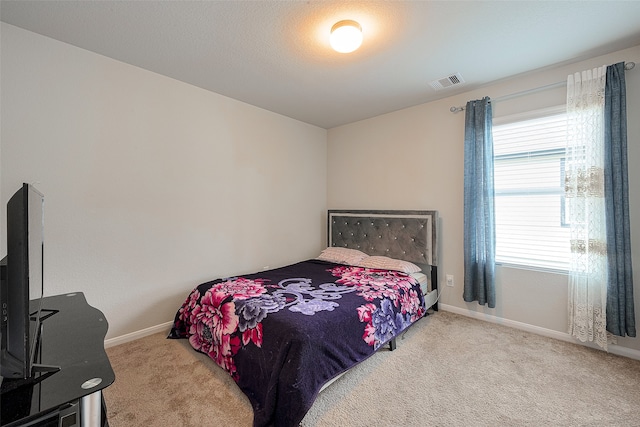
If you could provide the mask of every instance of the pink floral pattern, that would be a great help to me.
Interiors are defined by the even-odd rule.
[[[414,289],[416,283],[414,279],[402,272],[350,266],[339,266],[329,270],[333,275],[340,278],[335,282],[342,284],[358,287],[357,294],[363,297],[368,303],[358,307],[358,315],[360,322],[365,323],[363,338],[366,343],[376,349],[395,336],[411,324],[423,316],[425,312],[423,296]],[[374,304],[375,300],[379,300],[379,307]]]
[[[228,279],[220,283],[214,285],[213,288],[220,292],[231,295],[236,299],[245,299],[260,296],[266,292],[265,284],[268,280],[264,279],[248,279],[241,277],[230,279]]]
[[[202,296],[196,288],[189,296],[179,311],[178,319],[189,325],[189,340],[194,349],[206,354],[220,366],[229,372],[233,378],[237,380],[238,375],[234,359],[241,346],[252,343],[260,347],[262,343],[262,326],[259,322],[251,328],[244,328],[240,337],[236,333],[240,324],[240,319],[236,312],[236,300],[244,300],[262,295],[266,292],[264,280],[253,280],[241,278],[235,278],[218,283],[207,290]]]

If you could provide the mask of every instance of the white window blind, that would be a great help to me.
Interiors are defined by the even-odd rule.
[[[515,119],[502,124],[498,122],[493,125],[495,182],[496,262],[552,270],[569,270],[569,229],[564,217],[564,165],[566,138],[566,114],[556,109],[553,113],[539,112],[537,118]]]

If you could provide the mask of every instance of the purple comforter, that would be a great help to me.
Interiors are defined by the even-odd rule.
[[[422,293],[417,282],[405,273],[348,266],[316,260],[309,260],[285,267],[255,274],[217,280],[202,284],[192,291],[177,313],[169,338],[188,338],[195,350],[206,354],[229,373],[249,399],[254,409],[254,426],[297,426],[311,406],[322,386],[329,380],[370,356],[379,348],[424,315],[426,311]]]

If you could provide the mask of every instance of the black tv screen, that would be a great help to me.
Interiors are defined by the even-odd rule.
[[[40,315],[40,303],[43,293],[43,248],[44,244],[43,233],[43,212],[44,196],[30,184],[24,184],[7,202],[7,254],[3,262],[3,276],[0,299],[2,303],[2,370],[1,375],[5,378],[28,378],[32,376],[32,371],[39,333]]]

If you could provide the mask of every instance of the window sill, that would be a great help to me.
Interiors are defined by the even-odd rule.
[[[497,266],[505,268],[525,270],[545,273],[556,274],[568,275],[569,274],[568,270],[547,268],[524,265],[496,262]]]

